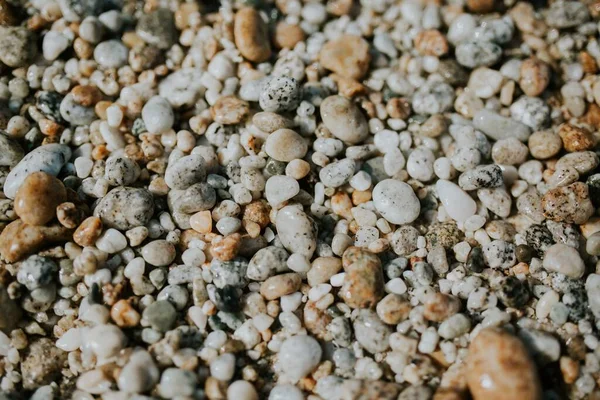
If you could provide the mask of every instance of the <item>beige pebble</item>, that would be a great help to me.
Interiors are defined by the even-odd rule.
[[[519,82],[520,87],[526,95],[533,97],[540,95],[545,90],[549,83],[550,79],[550,68],[546,63],[536,58],[529,58],[521,64],[520,72],[521,74]]]
[[[444,35],[439,31],[435,29],[421,31],[414,39],[415,47],[418,52],[423,55],[440,57],[448,53],[449,47],[448,43]]]
[[[45,172],[33,172],[27,176],[17,191],[14,202],[14,209],[18,216],[26,223],[32,225],[44,225],[55,217],[56,213],[56,207],[60,204],[66,201],[67,196],[65,187],[61,181],[55,177]]]
[[[295,292],[299,289],[302,281],[301,277],[296,273],[286,273],[271,277],[263,282],[260,287],[260,292],[263,297],[268,300],[273,300]]]
[[[264,111],[254,114],[252,120],[253,124],[257,127],[262,131],[267,133],[271,133],[279,129],[288,128],[292,127],[293,125],[292,121],[278,114],[271,112]]]
[[[233,259],[237,254],[240,248],[241,242],[241,234],[235,233],[224,237],[218,237],[213,240],[211,244],[210,252],[212,256],[222,261],[228,261]]]
[[[357,36],[345,34],[339,37],[326,43],[320,51],[319,58],[322,65],[327,69],[347,78],[360,79],[367,73],[371,57],[369,53],[369,44],[362,38]]]
[[[555,188],[548,191],[542,198],[542,206],[544,214],[547,218],[557,222],[561,222],[581,224],[585,223],[594,212],[594,208],[591,202],[587,185],[581,182],[576,182],[567,186]]]
[[[212,230],[212,217],[210,209],[205,211],[200,211],[191,216],[189,221],[192,229],[200,233],[210,233]]]
[[[299,159],[295,159],[287,164],[285,172],[287,176],[291,177],[297,180],[299,180],[307,176],[310,171],[310,164],[303,160]]]
[[[274,44],[279,48],[284,48],[293,49],[296,44],[304,40],[305,36],[304,31],[298,25],[290,24],[282,21],[277,24],[275,29],[274,38]]]
[[[278,161],[289,162],[295,159],[299,159],[305,156],[308,150],[308,146],[305,140],[296,132],[290,129],[279,129],[268,136],[265,145],[265,151],[269,156]]]
[[[110,315],[116,325],[122,328],[129,328],[134,327],[138,325],[140,321],[140,314],[134,309],[129,301],[122,299],[115,303],[111,308]]]
[[[531,155],[535,158],[542,160],[551,158],[557,155],[560,151],[562,147],[562,142],[561,137],[550,131],[539,131],[534,133],[529,137],[528,144]]]
[[[74,87],[71,91],[72,96],[74,101],[82,106],[87,107],[93,106],[97,103],[102,99],[102,95],[100,91],[96,86],[88,85],[79,85]]]
[[[441,322],[445,320],[449,317],[459,312],[461,308],[461,302],[457,297],[441,293],[436,293],[425,299],[423,315],[427,320],[435,322]]]
[[[100,218],[98,217],[92,216],[85,219],[79,226],[75,231],[73,235],[73,241],[79,245],[83,247],[92,246],[96,241],[101,234],[103,226]]]
[[[342,268],[342,259],[335,257],[320,257],[315,259],[312,263],[311,269],[307,272],[307,279],[310,286],[315,286],[322,283],[327,283],[331,277],[339,272]]]
[[[524,345],[518,338],[507,332],[499,329],[483,329],[470,344],[468,356],[466,362],[466,377],[469,389],[474,400],[502,400],[506,399],[537,400],[541,399],[541,389],[536,367],[529,355]]]
[[[343,253],[343,264],[345,272],[344,281],[339,293],[339,295],[350,308],[373,308],[384,295],[384,282],[380,259],[374,254],[356,247],[350,247]]]
[[[233,96],[223,96],[219,98],[211,108],[210,111],[214,121],[222,125],[228,125],[237,124],[243,121],[247,116],[249,112],[249,103],[238,98],[232,95]]]
[[[242,55],[249,60],[257,63],[266,61],[271,55],[271,49],[267,26],[258,12],[254,8],[246,7],[238,11],[235,16],[234,25],[234,37],[236,46]]]
[[[595,142],[594,137],[590,131],[582,127],[578,127],[567,123],[560,125],[558,133],[563,143],[564,149],[568,152],[575,152],[589,150],[593,149]]]
[[[377,314],[384,323],[391,325],[395,325],[407,319],[412,309],[410,302],[399,295],[392,293],[390,293],[377,304],[376,309]]]
[[[6,226],[0,235],[0,254],[5,261],[10,262],[14,262],[52,243],[68,241],[71,237],[72,230],[59,225],[55,226],[37,226],[25,224],[20,218]]]

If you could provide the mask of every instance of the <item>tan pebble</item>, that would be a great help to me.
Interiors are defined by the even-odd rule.
[[[350,35],[345,34],[339,37],[326,43],[321,50],[319,56],[320,61],[323,67],[336,73],[344,77],[354,79],[361,79],[367,73],[371,57],[369,53],[369,45],[364,39],[358,36]]]
[[[241,242],[241,234],[235,233],[224,237],[218,237],[213,240],[211,244],[210,252],[212,256],[222,261],[229,261],[233,259],[237,254],[239,250]]]
[[[384,282],[380,259],[373,253],[354,247],[350,247],[343,253],[343,264],[345,272],[344,282],[340,289],[339,294],[346,304],[352,308],[374,308],[384,294]]]
[[[232,96],[221,96],[210,109],[210,111],[214,121],[222,125],[228,125],[237,124],[243,121],[247,116],[249,112],[249,103],[238,98],[232,95]]]
[[[242,223],[243,226],[246,231],[251,238],[256,238],[260,235],[261,229],[260,225],[259,225],[255,222],[247,220],[243,220]]]
[[[594,212],[594,208],[591,202],[587,185],[581,182],[576,182],[567,186],[552,189],[545,193],[542,199],[542,209],[546,218],[559,222],[582,224],[586,222]]]
[[[459,312],[461,308],[461,302],[457,297],[441,293],[435,293],[427,298],[424,304],[424,308],[423,315],[425,319],[435,322],[441,322],[445,320],[449,317]]]
[[[243,220],[247,220],[258,223],[261,228],[265,228],[270,222],[269,214],[271,209],[269,205],[265,201],[261,200],[256,200],[245,206],[243,213]]]
[[[77,244],[83,247],[92,246],[96,241],[101,234],[103,226],[100,217],[92,216],[85,219],[79,226],[75,231],[73,235],[73,241]]]
[[[270,46],[267,26],[258,12],[252,8],[246,7],[238,11],[235,16],[234,25],[234,35],[236,47],[245,58],[253,62],[265,62],[271,55],[271,50]]]
[[[376,307],[377,316],[386,324],[395,325],[407,319],[412,308],[412,307],[409,301],[396,294],[390,293],[379,302]]]
[[[406,120],[411,114],[411,108],[410,103],[407,99],[395,97],[389,100],[386,105],[386,110],[389,116],[392,118]]]
[[[594,57],[591,56],[588,52],[584,51],[582,51],[579,55],[579,59],[584,71],[584,73],[595,74],[598,72],[598,65]]]
[[[352,98],[361,95],[367,94],[367,88],[359,82],[357,80],[343,77],[336,74],[332,74],[332,78],[337,82],[339,94],[345,97]]]
[[[466,2],[467,8],[471,11],[475,13],[487,13],[491,12],[494,8],[495,0],[467,0]]]
[[[357,205],[365,203],[371,200],[372,196],[372,194],[371,190],[363,191],[357,191],[355,190],[352,194],[352,201],[354,205]]]
[[[351,10],[353,4],[353,0],[327,0],[327,11],[333,15],[338,16],[347,15]]]
[[[52,243],[68,241],[71,237],[72,231],[59,225],[55,226],[37,226],[25,224],[20,218],[6,226],[0,235],[0,254],[4,260],[10,263],[17,261],[26,256]]]
[[[101,93],[97,87],[89,85],[79,85],[74,87],[71,91],[71,93],[75,102],[85,107],[93,106],[100,101],[102,97]]]
[[[212,230],[212,216],[210,210],[205,210],[207,211],[202,211],[198,212],[191,216],[189,221],[191,228],[200,233],[210,233]]]
[[[55,177],[45,172],[40,171],[29,174],[25,179],[17,191],[14,202],[14,209],[17,215],[22,219],[24,223],[31,225],[44,225],[55,217],[56,213],[56,207],[60,204],[66,201],[67,196],[65,187],[61,181]]]
[[[275,30],[274,39],[274,43],[276,47],[280,48],[284,48],[293,49],[295,45],[299,42],[303,41],[305,37],[304,31],[298,25],[290,24],[282,21],[282,22],[277,23]]]
[[[561,137],[550,131],[540,131],[532,133],[528,140],[528,146],[532,156],[537,159],[543,160],[551,158],[557,155],[562,148],[562,143]]]
[[[309,300],[304,307],[303,312],[303,318],[304,324],[309,333],[317,337],[318,339],[330,341],[332,338],[331,332],[327,328],[333,318],[326,310],[323,310],[318,307],[315,302]]]
[[[563,142],[564,147],[567,152],[573,152],[589,150],[593,149],[595,142],[594,138],[591,132],[584,128],[575,126],[568,123],[564,123],[559,128],[559,135]]]
[[[129,328],[134,327],[138,325],[140,321],[140,314],[132,307],[130,302],[126,300],[119,300],[112,306],[111,310],[110,315],[116,325],[122,328]]]
[[[278,114],[271,112],[265,112],[259,112],[255,114],[252,119],[253,124],[257,127],[262,131],[267,133],[271,133],[279,129],[288,128],[292,127],[293,125],[292,121]]]
[[[414,39],[416,49],[420,54],[425,55],[440,57],[448,53],[449,47],[448,43],[444,35],[439,31],[435,29],[421,31]]]
[[[546,63],[536,58],[530,58],[521,63],[519,85],[523,91],[528,96],[534,97],[540,95],[545,90],[549,83],[550,79],[550,68]]]
[[[61,131],[62,133],[63,128],[61,125],[49,119],[43,118],[38,122],[40,129],[40,130],[44,135],[49,136],[53,136],[58,135]]]
[[[566,384],[573,384],[578,377],[579,373],[579,363],[575,360],[570,357],[566,356],[562,356],[559,361],[561,372],[563,376],[563,379]]]
[[[600,231],[600,217],[592,217],[585,223],[579,226],[580,229],[583,236],[587,239],[592,235],[595,233]]]
[[[507,332],[499,329],[492,329],[488,328],[481,331],[470,344],[469,351],[466,361],[466,374],[468,386],[474,400],[502,400],[506,399],[541,400],[541,389],[536,367],[529,355],[525,346],[518,338]]]
[[[420,134],[424,136],[433,138],[438,137],[443,134],[447,132],[448,124],[444,116],[440,114],[435,114],[430,117],[421,125],[420,130]]]
[[[264,147],[266,153],[275,160],[285,162],[289,162],[295,159],[299,159],[305,156],[308,150],[308,146],[306,140],[293,130],[284,128],[271,133],[267,138]]]
[[[58,221],[65,227],[70,229],[74,229],[78,227],[84,217],[84,212],[73,203],[71,202],[66,202],[57,206],[56,210],[57,216]]]
[[[352,203],[350,198],[347,193],[342,191],[337,191],[331,198],[331,206],[332,210],[335,214],[343,217],[348,220],[352,220],[353,218],[351,211],[352,207]]]
[[[286,273],[271,277],[264,281],[260,287],[260,292],[263,297],[268,300],[274,300],[286,295],[293,293],[299,290],[302,282],[301,276],[296,273]]]
[[[339,272],[342,268],[342,261],[340,258],[327,256],[329,257],[319,257],[315,259],[312,263],[311,268],[307,274],[307,279],[310,286],[315,286],[322,283],[327,283],[331,277]]]
[[[206,380],[204,387],[205,394],[209,400],[225,400],[227,397],[226,392],[227,390],[228,382],[219,380],[211,376],[209,376]]]
[[[307,176],[310,171],[310,164],[302,159],[295,159],[287,164],[285,171],[286,175],[291,177],[297,180],[299,180]]]

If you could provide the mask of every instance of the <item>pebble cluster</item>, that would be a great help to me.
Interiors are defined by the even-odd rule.
[[[0,400],[104,399],[315,400],[483,400],[600,399],[600,72],[600,1],[438,0],[0,0]]]

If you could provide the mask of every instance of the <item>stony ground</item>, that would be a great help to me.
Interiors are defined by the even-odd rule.
[[[0,400],[104,399],[317,400],[483,400],[600,399],[600,219],[596,207],[600,206],[600,81],[600,1],[434,0],[0,0]]]

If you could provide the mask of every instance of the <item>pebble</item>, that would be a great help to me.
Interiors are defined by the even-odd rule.
[[[96,243],[96,247],[100,250],[109,254],[113,254],[123,250],[127,247],[127,239],[122,233],[115,229],[109,228],[97,239]]]
[[[533,97],[538,96],[546,89],[550,81],[550,68],[546,63],[536,58],[528,58],[521,63],[520,70],[519,86],[527,96]]]
[[[257,251],[249,261],[246,273],[247,278],[257,281],[263,281],[272,276],[279,273],[286,272],[288,269],[286,262],[289,256],[285,250],[281,248],[273,246],[270,246]]]
[[[246,118],[249,113],[249,103],[234,96],[220,96],[210,110],[214,121],[222,125],[231,125],[240,123]]]
[[[152,195],[148,190],[140,188],[118,187],[111,191],[99,201],[94,211],[94,215],[100,218],[104,225],[122,230],[126,230],[147,224],[154,213],[154,201]]]
[[[319,60],[323,67],[336,73],[346,78],[359,80],[365,75],[368,69],[371,58],[369,51],[369,46],[367,42],[359,36],[349,35],[341,35],[341,36],[326,43],[322,48],[319,54]]]
[[[38,226],[28,225],[18,219],[6,226],[0,234],[0,255],[8,262],[14,262],[38,250],[43,246],[53,243],[62,242],[70,240],[72,231],[61,226]]]
[[[278,365],[286,379],[294,383],[303,378],[313,371],[321,360],[322,354],[322,350],[319,344],[313,337],[305,335],[298,335],[286,339],[281,346],[278,355]]]
[[[495,188],[482,188],[477,191],[477,196],[481,202],[488,210],[501,217],[506,218],[510,215],[512,203],[512,196],[502,187]]]
[[[540,383],[535,366],[522,342],[517,338],[509,333],[496,328],[490,328],[481,330],[469,346],[469,352],[466,362],[466,381],[474,400],[498,400],[507,398],[538,399],[542,397]]]
[[[557,155],[560,151],[562,147],[562,141],[560,136],[550,131],[539,131],[534,133],[529,137],[528,144],[529,150],[534,158],[541,160],[549,159]]]
[[[147,131],[152,134],[159,134],[167,131],[173,126],[174,120],[174,115],[172,107],[167,100],[160,96],[154,96],[148,100],[142,109],[142,118]]]
[[[491,110],[483,109],[474,114],[473,123],[475,128],[480,130],[494,140],[499,140],[513,137],[523,142],[527,141],[531,132],[528,126],[512,119],[500,115]]]
[[[67,200],[67,192],[62,182],[50,174],[45,172],[40,171],[29,174],[24,180],[17,191],[14,201],[14,210],[24,223],[31,225],[44,225],[56,216],[56,207]]]
[[[210,364],[210,372],[213,377],[219,380],[223,381],[227,381],[231,380],[235,372],[235,356],[230,353],[226,353],[213,360]]]
[[[84,338],[84,348],[90,350],[97,356],[99,360],[104,360],[118,355],[118,354],[125,346],[127,342],[127,338],[121,330],[117,326],[109,324],[98,324],[85,333]]]
[[[356,166],[356,162],[350,158],[346,158],[327,165],[319,171],[319,177],[322,183],[326,186],[336,188],[348,183],[354,174]]]
[[[106,160],[104,177],[111,186],[124,186],[133,184],[139,177],[141,173],[141,170],[138,164],[133,160],[129,158],[121,156],[111,156]]]
[[[384,281],[381,266],[381,262],[378,257],[374,254],[356,247],[349,247],[344,253],[343,257],[344,269],[345,273],[342,287],[340,289],[340,296],[349,307],[362,309],[365,308],[373,308],[384,295]]]
[[[371,310],[363,309],[359,311],[357,316],[353,323],[354,333],[359,344],[367,351],[374,354],[384,352],[389,348],[389,344],[391,331],[389,327],[383,323],[376,313]]]
[[[572,279],[578,279],[582,277],[585,271],[585,265],[577,250],[572,247],[559,243],[557,243],[548,248],[543,259],[543,266],[547,271],[560,273]]]
[[[260,292],[263,297],[268,300],[273,300],[295,292],[299,289],[302,281],[301,277],[296,273],[283,273],[285,274],[275,275],[265,280],[260,287]]]
[[[175,368],[166,368],[161,375],[159,386],[158,385],[160,397],[161,396],[168,399],[173,399],[192,396],[196,387],[197,376],[191,371]]]
[[[486,264],[495,269],[506,269],[511,267],[516,264],[515,246],[511,243],[501,240],[495,240],[483,246],[483,253]]]
[[[176,256],[176,251],[174,246],[169,242],[165,240],[155,240],[145,245],[142,249],[141,254],[145,261],[150,264],[157,267],[167,266],[171,264],[174,260]]]
[[[0,134],[0,166],[4,166],[13,167],[18,164],[20,160],[24,157],[24,153],[21,147],[16,141],[12,140],[4,134]]]
[[[252,120],[253,124],[257,127],[264,132],[268,133],[272,133],[280,129],[291,128],[294,123],[283,116],[272,112],[263,111],[257,113],[253,115]]]
[[[595,144],[595,140],[591,132],[584,128],[575,126],[570,124],[563,124],[559,127],[558,134],[562,140],[564,149],[568,152],[574,152],[592,150]]]
[[[436,183],[436,190],[439,198],[449,216],[459,222],[463,222],[476,213],[477,205],[475,201],[459,186],[450,181],[440,179]]]
[[[514,137],[503,139],[501,139],[495,142],[492,148],[492,158],[497,164],[510,165],[518,165],[523,163],[526,161],[528,154],[528,150],[527,146]]]
[[[451,316],[440,324],[438,328],[438,332],[439,336],[445,339],[449,340],[454,339],[464,334],[468,333],[471,327],[471,321],[468,317],[463,314],[458,313]]]
[[[302,159],[306,154],[308,150],[308,146],[305,140],[297,133],[291,129],[283,128],[275,131],[268,136],[265,142],[265,151],[269,156],[278,161],[287,162],[297,159]]]
[[[23,26],[21,27],[8,27],[0,26],[0,61],[11,68],[23,67],[35,56],[37,47],[35,34],[29,29]]]
[[[73,125],[85,126],[90,124],[94,121],[96,117],[94,109],[91,107],[87,107],[76,102],[75,88],[73,92],[65,96],[60,103],[59,113],[60,111],[60,117]]]
[[[468,68],[473,68],[487,66],[491,66],[497,62],[498,62],[502,55],[502,48],[498,45],[489,41],[466,41],[456,46],[455,53],[456,59],[459,64]]]
[[[167,8],[159,8],[150,12],[143,13],[138,20],[136,27],[136,34],[147,43],[163,50],[169,49],[177,40],[177,32],[174,23],[173,15]]]
[[[28,347],[22,356],[20,372],[22,377],[22,382],[24,390],[33,390],[39,388],[40,386],[47,385],[59,379],[61,375],[61,371],[67,359],[67,353],[57,348],[51,339],[41,337],[30,342]]]
[[[550,190],[543,196],[541,204],[545,217],[554,221],[581,224],[585,223],[594,213],[594,208],[591,202],[587,185],[581,182],[575,182],[575,183],[562,187],[555,188]]]
[[[298,83],[295,78],[286,76],[275,76],[268,80],[262,87],[259,97],[259,104],[262,110],[266,112],[282,112],[296,109],[301,99],[301,92]]]
[[[137,351],[131,355],[118,376],[117,383],[120,390],[129,393],[143,393],[153,388],[159,382],[160,372],[150,354],[145,351]]]
[[[325,125],[335,137],[345,142],[352,144],[360,143],[368,137],[369,133],[367,122],[360,110],[349,100],[341,96],[330,96],[323,100],[320,107],[320,112],[322,120]]]
[[[17,273],[17,281],[31,291],[51,283],[55,275],[58,271],[58,267],[52,259],[35,255],[29,257],[21,263]]]
[[[233,32],[235,40],[235,44],[242,56],[251,61],[258,63],[263,62],[270,58],[271,54],[271,50],[268,29],[258,11],[250,7],[244,7],[237,12],[235,16],[234,23]]]
[[[193,154],[184,156],[169,164],[165,173],[165,182],[170,188],[175,189],[184,190],[197,183],[204,181],[206,177],[206,163],[203,157],[198,154]]]
[[[67,49],[70,43],[69,39],[61,33],[54,31],[50,31],[45,34],[42,44],[42,53],[44,58],[49,61],[53,61],[59,57],[61,53]]]
[[[148,326],[160,332],[166,332],[171,329],[175,322],[177,317],[175,308],[168,300],[158,300],[144,309],[142,316],[142,325]]]
[[[468,191],[483,188],[492,188],[501,186],[503,182],[502,168],[497,165],[491,164],[489,165],[481,165],[464,172],[459,176],[458,183],[461,188]]]
[[[88,247],[93,245],[96,241],[102,232],[102,221],[97,217],[92,216],[85,219],[77,228],[73,234],[73,241],[79,245],[83,247]]]
[[[251,383],[244,380],[238,380],[229,385],[227,392],[227,400],[258,400],[259,398],[255,388]]]
[[[446,83],[433,80],[422,85],[413,97],[413,101],[412,105],[415,112],[420,114],[429,115],[433,115],[450,111],[453,105],[455,98],[455,93],[453,88]]]
[[[316,235],[313,229],[312,223],[302,209],[294,205],[290,205],[285,207],[278,211],[275,223],[279,238],[286,249],[292,253],[298,253],[311,258],[316,248]]]
[[[25,180],[27,176],[35,172],[41,171],[51,175],[56,176],[71,157],[71,151],[68,146],[59,144],[48,144],[37,148],[27,154],[9,173],[4,183],[4,194],[9,198],[14,199],[18,190]]]
[[[94,60],[101,66],[107,68],[118,68],[124,66],[127,62],[129,54],[129,50],[120,40],[109,40],[99,43],[94,50]]]
[[[514,119],[530,127],[534,131],[538,131],[546,127],[550,121],[550,109],[542,99],[533,97],[522,96],[510,106],[511,116]]]
[[[418,218],[420,211],[420,203],[412,188],[407,184],[403,182],[391,179],[387,179],[378,183],[373,190],[373,202],[376,209],[387,221],[396,224],[405,224],[410,223]]]
[[[434,177],[435,173],[434,166],[435,156],[431,150],[423,146],[421,146],[413,150],[409,155],[406,166],[406,170],[411,177],[422,182],[430,181]]]
[[[300,187],[297,181],[291,177],[283,176],[273,176],[267,180],[265,188],[265,196],[268,202],[273,206],[279,205],[297,195],[300,191]]]

